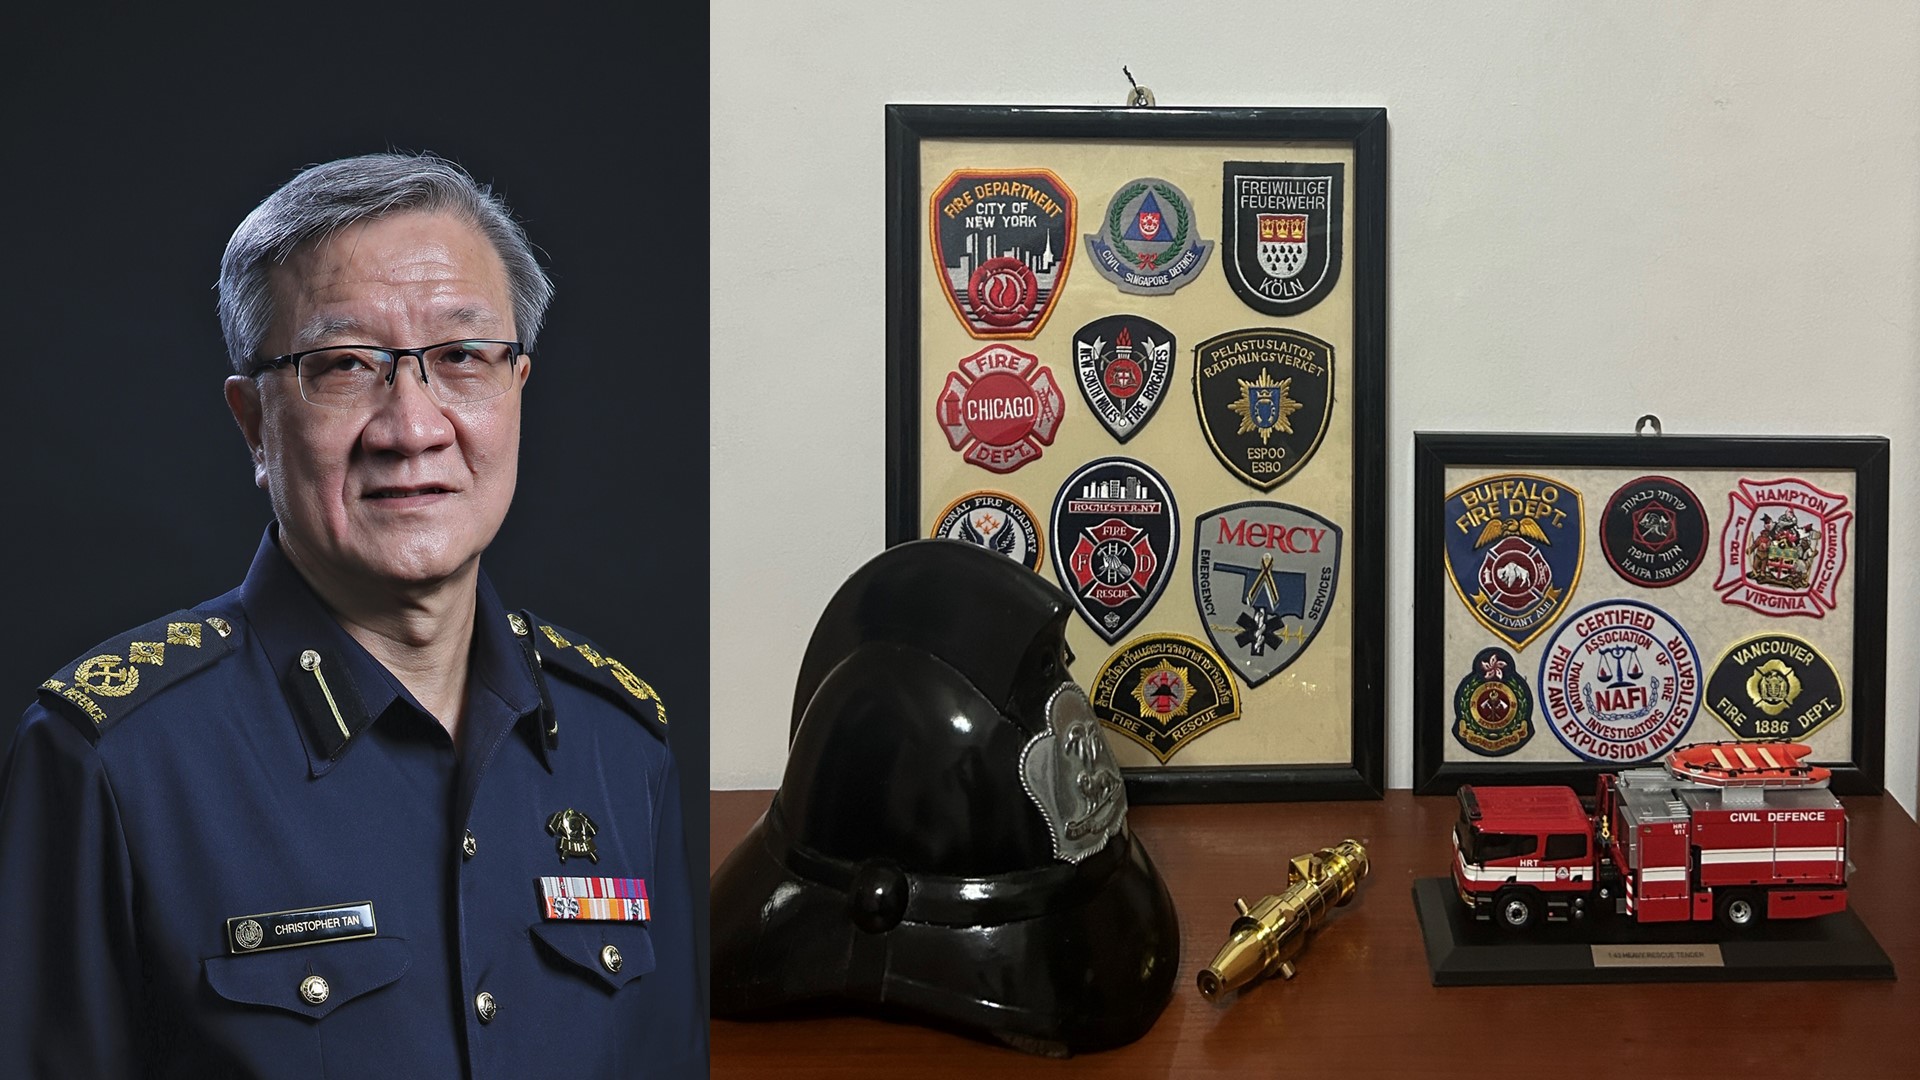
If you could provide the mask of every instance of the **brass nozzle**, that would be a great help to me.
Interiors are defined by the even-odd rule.
[[[1349,838],[1336,845],[1290,859],[1288,886],[1281,894],[1266,896],[1250,908],[1243,899],[1234,901],[1239,915],[1230,929],[1230,938],[1197,977],[1199,991],[1209,1002],[1274,973],[1290,979],[1296,973],[1292,962],[1329,908],[1349,903],[1370,867],[1362,844]]]

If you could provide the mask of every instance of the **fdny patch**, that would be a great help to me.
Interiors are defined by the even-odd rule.
[[[1224,162],[1222,236],[1229,249],[1222,262],[1232,290],[1250,307],[1271,317],[1301,314],[1328,296],[1339,279],[1342,259],[1344,164],[1336,163],[1229,162]]]
[[[956,370],[950,373],[935,403],[936,418],[953,448],[967,461],[995,473],[1009,473],[1040,457],[1044,446],[1051,444],[1064,409],[1064,397],[1051,372],[1032,355],[1003,344],[992,344],[960,361]]]
[[[1524,649],[1565,607],[1576,586],[1583,564],[1585,528],[1581,493],[1548,477],[1515,473],[1480,478],[1448,494],[1442,509],[1447,522],[1445,556],[1449,577],[1458,594],[1482,625],[1518,650]]]
[[[1797,478],[1766,481],[1742,480],[1730,495],[1729,518],[1720,536],[1721,568],[1715,589],[1726,603],[1741,605],[1770,616],[1807,615],[1818,619],[1837,606],[1839,581],[1847,560],[1847,535],[1852,516],[1846,496],[1829,493]]]
[[[1333,404],[1334,350],[1331,344],[1297,331],[1274,328],[1253,328],[1230,331],[1204,341],[1195,350],[1194,392],[1202,428],[1217,458],[1236,476],[1259,489],[1270,490],[1292,476],[1314,455],[1324,435]]]
[[[1512,655],[1497,645],[1481,650],[1474,658],[1467,674],[1458,684],[1454,698],[1454,736],[1465,747],[1484,756],[1506,756],[1524,746],[1532,737],[1533,696]]]
[[[1095,677],[1091,698],[1095,714],[1108,729],[1119,733],[1142,745],[1163,764],[1193,739],[1242,715],[1238,691],[1221,661],[1200,641],[1178,634],[1157,634],[1134,639],[1107,660]]]
[[[1682,483],[1664,476],[1643,476],[1622,486],[1609,498],[1599,532],[1602,549],[1610,565],[1625,581],[1651,588],[1667,588],[1687,578],[1703,560],[1707,550],[1709,527],[1705,509],[1696,495]]]
[[[1093,414],[1119,442],[1125,443],[1152,417],[1164,398],[1172,371],[1175,342],[1173,334],[1157,323],[1136,315],[1118,314],[1096,319],[1076,331],[1073,340],[1076,380]]]
[[[1546,643],[1537,680],[1546,724],[1567,748],[1587,762],[1628,763],[1652,760],[1678,744],[1695,719],[1702,696],[1700,660],[1689,635],[1666,612],[1634,600],[1605,600],[1582,609],[1560,624]]]
[[[1005,493],[982,490],[963,495],[946,508],[933,528],[932,537],[962,540],[1009,557],[1037,572],[1041,569],[1043,547],[1039,530],[1031,510],[1019,500]]]
[[[1107,643],[1114,643],[1144,616],[1163,591],[1178,551],[1179,515],[1166,481],[1146,465],[1132,459],[1113,457],[1089,462],[1067,478],[1057,495],[1051,512],[1052,550],[1056,574],[1083,618]]]
[[[1808,641],[1789,635],[1769,632],[1737,642],[1720,658],[1707,683],[1707,706],[1714,716],[1742,740],[1781,739],[1803,741],[1845,711],[1845,698],[1839,675],[1832,662]]]
[[[957,170],[933,191],[930,213],[932,249],[937,275],[948,303],[969,334],[976,338],[1033,338],[1041,331],[1065,282],[1072,259],[1076,226],[1076,197],[1054,173],[1043,169]]]
[[[1132,180],[1116,191],[1110,200],[1101,231],[1084,237],[1095,269],[1124,293],[1139,295],[1167,295],[1196,279],[1208,261],[1215,244],[1201,239],[1192,204],[1181,190],[1164,179],[1151,177]]]
[[[1309,510],[1284,503],[1251,501],[1219,507],[1195,521],[1194,590],[1201,621],[1212,644],[1250,687],[1256,687],[1293,662],[1316,636],[1330,610],[1338,584],[1342,531],[1335,523]]]

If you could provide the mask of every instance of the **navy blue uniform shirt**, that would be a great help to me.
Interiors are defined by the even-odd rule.
[[[676,776],[659,699],[638,675],[570,632],[504,607],[481,574],[460,748],[392,675],[341,628],[279,550],[270,529],[239,589],[99,645],[42,685],[0,769],[0,1077],[388,1077],[565,1078],[706,1076],[707,1038],[696,993],[687,865]],[[600,920],[552,918],[555,911],[619,916]],[[541,878],[573,878],[543,891]]]

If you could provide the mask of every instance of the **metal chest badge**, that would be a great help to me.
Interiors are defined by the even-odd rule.
[[[938,279],[948,303],[969,334],[976,338],[1033,338],[1041,331],[1066,280],[1072,258],[1076,225],[1076,197],[1056,175],[1042,168],[1011,170],[957,170],[934,189],[929,213],[933,259]]]
[[[597,853],[593,839],[597,832],[597,828],[587,815],[568,807],[551,815],[545,830],[556,838],[560,861],[564,863],[570,857],[585,857],[597,864]]]
[[[1845,698],[1840,676],[1831,660],[1810,643],[1796,636],[1769,632],[1737,642],[1720,658],[1707,682],[1707,708],[1741,740],[1781,739],[1804,740],[1845,711]]]
[[[1518,650],[1526,648],[1565,607],[1576,586],[1583,566],[1585,524],[1582,495],[1576,489],[1544,476],[1515,473],[1480,478],[1448,494],[1443,507],[1445,526],[1445,556],[1450,582],[1481,624]]]
[[[1502,756],[1513,753],[1528,742],[1534,733],[1531,724],[1533,696],[1512,655],[1502,648],[1495,646],[1482,649],[1474,658],[1467,674],[1457,686],[1454,698],[1454,735],[1464,747],[1485,756]]]
[[[1020,758],[1021,782],[1026,793],[1049,825],[1054,859],[1075,864],[1096,853],[1125,828],[1127,805],[1124,782],[1083,690],[1069,682],[1052,691],[1045,710],[1046,726],[1023,747]]]
[[[1307,509],[1285,503],[1250,501],[1217,508],[1196,519],[1194,545],[1194,592],[1201,620],[1213,645],[1251,687],[1256,687],[1293,662],[1316,636],[1331,609],[1338,584],[1342,531],[1335,523]]]
[[[1095,269],[1124,293],[1140,295],[1167,295],[1196,279],[1208,261],[1215,244],[1201,239],[1192,204],[1181,190],[1163,178],[1149,177],[1130,181],[1113,194],[1100,232],[1084,236]]]
[[[1057,494],[1051,514],[1052,551],[1056,574],[1083,618],[1107,643],[1114,643],[1144,616],[1164,589],[1178,550],[1179,516],[1167,482],[1145,464],[1126,458],[1114,457],[1092,461],[1069,476]]]
[[[961,360],[949,377],[935,402],[936,419],[954,450],[961,452],[964,460],[995,473],[1009,473],[1042,456],[1043,446],[1051,444],[1064,410],[1064,397],[1048,368],[1040,365],[1037,357],[1005,344],[992,344]]]
[[[1095,320],[1078,329],[1073,338],[1076,381],[1092,412],[1118,441],[1125,443],[1150,419],[1164,398],[1172,371],[1175,342],[1172,333],[1153,321],[1135,315],[1117,314]]]
[[[1297,331],[1265,327],[1230,331],[1204,341],[1195,348],[1194,393],[1202,429],[1217,458],[1236,476],[1259,489],[1269,490],[1288,479],[1308,462],[1322,441],[1333,405],[1334,349],[1330,343]]]
[[[1228,251],[1222,262],[1232,290],[1253,309],[1269,316],[1292,316],[1309,309],[1330,294],[1339,279],[1342,259],[1344,163],[1224,162],[1222,197],[1224,216],[1222,235]]]
[[[1009,557],[1035,571],[1039,571],[1044,557],[1039,529],[1032,511],[1020,500],[1002,492],[982,490],[966,494],[950,504],[935,523],[931,537],[965,541]]]
[[[1626,581],[1650,588],[1665,588],[1686,579],[1704,559],[1708,549],[1709,526],[1704,507],[1696,495],[1681,482],[1664,476],[1644,476],[1626,483],[1609,497],[1599,529],[1602,550],[1613,569]]]
[[[1129,642],[1102,665],[1093,682],[1092,705],[1102,724],[1148,749],[1163,765],[1192,740],[1242,715],[1238,690],[1222,663],[1202,642],[1181,634],[1149,635]]]
[[[1742,479],[1730,494],[1729,518],[1721,533],[1721,571],[1714,587],[1725,603],[1741,605],[1770,616],[1807,615],[1818,619],[1837,606],[1840,577],[1847,561],[1847,530],[1853,516],[1846,496],[1824,491],[1796,477],[1765,481]]]

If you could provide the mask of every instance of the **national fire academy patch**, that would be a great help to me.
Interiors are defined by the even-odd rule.
[[[1585,530],[1582,495],[1575,489],[1544,476],[1518,473],[1482,477],[1449,493],[1444,503],[1445,555],[1449,578],[1462,600],[1481,624],[1519,651],[1527,647],[1565,607],[1578,582],[1583,564]]]
[[[961,360],[948,378],[935,403],[936,419],[954,450],[961,452],[964,460],[995,473],[1009,473],[1042,456],[1044,446],[1051,444],[1064,410],[1064,397],[1050,370],[1034,356],[1004,344],[992,344]]]
[[[1111,196],[1101,231],[1084,236],[1095,269],[1124,293],[1139,295],[1168,295],[1199,277],[1212,252],[1214,243],[1202,239],[1191,201],[1172,182],[1148,176],[1126,183]]]
[[[1609,497],[1599,529],[1602,550],[1612,568],[1626,581],[1649,588],[1667,588],[1687,578],[1702,562],[1708,550],[1709,526],[1705,509],[1698,497],[1681,482],[1664,476],[1645,476],[1626,483]]]
[[[1779,739],[1805,740],[1845,711],[1845,699],[1840,677],[1833,663],[1812,644],[1800,638],[1780,633],[1767,633],[1745,639],[1731,646],[1718,662],[1707,682],[1707,709],[1741,740]]]
[[[1076,381],[1093,414],[1119,442],[1125,443],[1151,418],[1163,400],[1170,381],[1176,344],[1173,334],[1155,322],[1136,315],[1118,314],[1097,319],[1080,328],[1073,336]]]
[[[1106,661],[1095,677],[1091,699],[1094,711],[1104,726],[1142,745],[1163,764],[1195,738],[1242,715],[1238,690],[1219,659],[1200,641],[1180,634],[1148,635],[1129,642]]]
[[[933,191],[930,213],[932,251],[938,279],[948,303],[969,334],[976,338],[1034,338],[1042,329],[1067,278],[1076,237],[1076,197],[1056,175],[1044,168],[1009,170],[957,170]]]
[[[1694,721],[1703,693],[1700,659],[1689,635],[1668,614],[1648,604],[1630,600],[1605,600],[1581,609],[1558,626],[1544,648],[1537,681],[1545,722],[1567,748],[1586,761],[1613,764],[1650,761],[1679,743]]]
[[[1305,508],[1277,502],[1248,501],[1221,507],[1202,515],[1194,524],[1194,590],[1200,618],[1209,639],[1250,688],[1256,687],[1297,659],[1317,634],[1332,607],[1339,577],[1342,530],[1335,523]]]
[[[965,541],[1009,557],[1035,571],[1040,571],[1043,558],[1041,535],[1031,510],[1019,500],[1002,492],[982,490],[963,495],[948,506],[935,523],[931,536]]]
[[[1308,310],[1331,293],[1340,276],[1342,258],[1344,164],[1338,163],[1229,162],[1224,163],[1222,197],[1224,216],[1222,235],[1228,250],[1222,264],[1233,291],[1253,309],[1269,316],[1292,316]]]
[[[89,739],[97,741],[104,730],[162,690],[232,652],[234,627],[224,618],[183,610],[98,644],[39,686],[40,701],[72,721]]]
[[[1742,479],[1730,494],[1729,518],[1721,533],[1721,571],[1714,587],[1725,603],[1741,605],[1770,616],[1806,615],[1819,619],[1837,606],[1839,581],[1847,561],[1848,528],[1853,516],[1846,496],[1826,492],[1801,479],[1785,478],[1767,481]]]
[[[1113,457],[1091,461],[1069,476],[1056,495],[1051,515],[1052,551],[1056,575],[1084,620],[1108,643],[1114,643],[1144,616],[1163,591],[1175,560],[1179,536],[1179,515],[1167,482],[1146,465],[1132,459]]]
[[[1505,756],[1521,748],[1532,738],[1533,696],[1512,655],[1498,646],[1481,649],[1457,687],[1454,697],[1454,736],[1464,747],[1484,756]]]
[[[1230,331],[1204,341],[1195,348],[1194,394],[1203,432],[1215,454],[1230,472],[1252,486],[1269,491],[1299,471],[1319,448],[1333,407],[1334,349],[1331,344],[1298,331],[1264,327]]]

